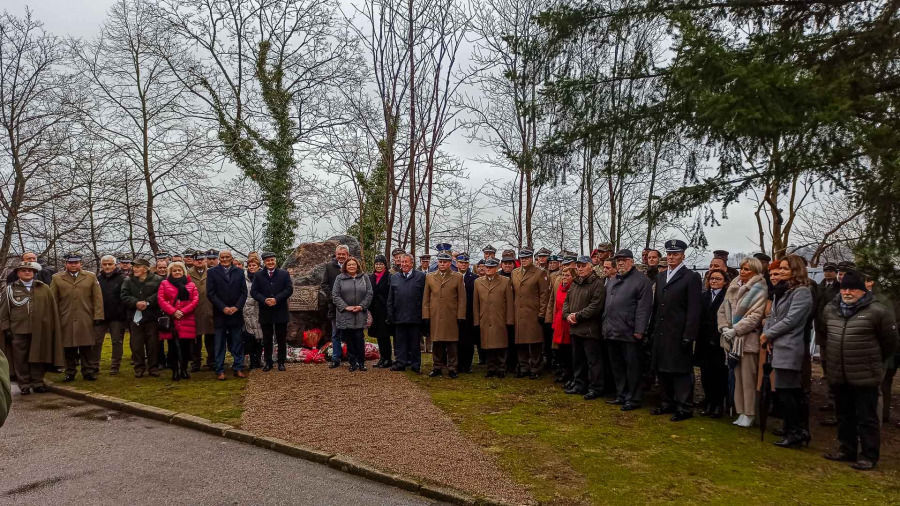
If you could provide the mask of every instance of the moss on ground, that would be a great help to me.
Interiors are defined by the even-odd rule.
[[[885,450],[877,472],[860,473],[845,465],[824,460],[820,455],[831,447],[833,440],[817,440],[808,449],[788,450],[775,447],[771,433],[760,443],[759,429],[745,430],[731,426],[730,420],[701,418],[679,423],[668,422],[668,417],[650,416],[648,408],[626,413],[600,400],[587,402],[577,396],[566,395],[546,377],[539,380],[506,378],[502,380],[484,378],[481,368],[456,380],[410,375],[430,393],[434,402],[503,466],[515,479],[529,487],[534,498],[543,503],[567,504],[640,503],[669,501],[736,504],[763,503],[845,504],[854,503],[897,504],[900,499],[900,460],[895,449]]]
[[[150,405],[207,418],[213,421],[239,426],[243,408],[242,396],[246,381],[235,378],[229,375],[227,381],[217,381],[212,371],[203,371],[191,374],[191,379],[172,382],[170,370],[161,370],[158,378],[151,377],[135,378],[130,361],[131,354],[126,333],[124,356],[119,376],[110,376],[111,341],[107,335],[101,358],[101,372],[97,380],[92,382],[83,380],[80,373],[76,376],[76,380],[67,385]],[[62,374],[50,374],[47,378],[61,384],[63,378]]]

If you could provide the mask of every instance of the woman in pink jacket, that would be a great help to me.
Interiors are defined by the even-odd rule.
[[[194,312],[199,302],[199,293],[196,286],[189,277],[185,275],[186,269],[184,264],[180,262],[173,262],[168,267],[168,277],[161,282],[158,291],[158,303],[160,308],[165,315],[169,316],[171,323],[169,330],[159,330],[159,340],[166,340],[174,339],[169,345],[168,362],[171,366],[173,373],[172,380],[176,381],[190,378],[187,367],[188,362],[191,357],[191,346],[195,338],[195,319]]]

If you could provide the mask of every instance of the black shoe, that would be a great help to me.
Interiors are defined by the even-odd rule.
[[[395,364],[391,366],[390,370],[393,371],[397,372],[401,372],[405,371],[406,367],[395,363]]]
[[[66,374],[63,380],[63,382],[67,382],[65,383],[71,382],[75,380],[75,375],[70,374]],[[142,377],[143,373],[140,373],[140,376],[138,376],[136,373],[136,377]]]
[[[616,398],[614,399],[609,399],[605,401],[606,404],[615,405],[623,405],[626,403],[624,399]]]
[[[556,376],[555,378],[554,376],[554,383],[562,383],[566,380],[564,378],[560,376]]]
[[[177,369],[173,369],[172,372],[172,381],[178,381],[181,379],[180,376],[179,372]]]
[[[485,375],[484,377],[487,378],[491,378],[496,376],[496,373],[493,371],[488,371]]]
[[[875,462],[863,459],[862,458],[849,466],[854,469],[863,471],[870,470],[874,469],[876,465]]]
[[[827,426],[829,427],[838,425],[838,421],[836,417],[829,417],[820,421],[819,424],[822,426]]]
[[[273,368],[273,364],[266,364],[262,369],[263,372],[268,372],[272,370]]]
[[[349,372],[354,372],[358,369],[356,365],[355,364],[351,364],[349,368]]]
[[[442,376],[442,371],[439,369],[435,369],[431,371],[428,376],[433,378],[434,377]]]
[[[83,379],[87,380],[88,381],[96,381],[97,377],[96,375],[92,374],[88,373],[90,374],[83,374]]]
[[[594,400],[601,397],[602,395],[599,391],[593,390],[589,390],[586,394],[582,395],[585,400]]]
[[[197,364],[195,364],[191,366],[190,372],[194,373],[199,372],[200,372],[201,368],[201,366]]]
[[[640,405],[634,403],[626,402],[621,406],[620,410],[624,412],[625,411],[629,411],[636,410],[640,408]]]
[[[455,371],[450,371],[448,374],[448,375],[451,379],[455,379],[458,377],[458,373]]]
[[[540,374],[538,373],[534,373],[534,372],[528,375],[529,379],[534,380],[536,380],[540,378]]]
[[[518,371],[520,372],[516,372],[515,377],[518,378],[524,378],[527,374],[524,372]]]
[[[411,371],[417,374],[421,374],[421,371],[419,367],[411,367]]]
[[[714,407],[711,412],[708,416],[715,419],[720,418],[723,416],[723,408],[721,405]]]
[[[182,379],[190,379],[190,374],[187,369],[188,368],[185,368],[181,369],[180,375]]]
[[[677,422],[689,419],[693,417],[692,413],[688,411],[679,411],[674,414],[669,420],[673,422]]]
[[[366,371],[368,370],[366,366],[363,364],[362,364],[358,366],[358,370],[361,371]]]
[[[23,395],[30,395],[32,392],[30,387],[26,386],[24,387],[20,387],[20,394]]]
[[[495,376],[496,378],[501,379],[505,378],[506,374],[507,373],[500,371],[502,372],[497,372]]]
[[[278,371],[280,371],[282,372],[286,370],[286,368],[284,364],[283,363],[279,363],[278,366]]]
[[[340,362],[332,362],[329,366],[330,369],[332,369],[340,367]],[[267,366],[269,367],[270,370],[271,368],[271,366]]]
[[[650,413],[652,415],[661,415],[675,413],[675,408],[672,406],[661,406],[651,410]]]
[[[380,359],[377,363],[373,365],[373,368],[383,368],[385,363],[384,359]]]
[[[785,448],[798,448],[805,444],[808,448],[811,437],[807,431],[801,430],[797,430],[787,433],[781,440],[774,443],[777,446]]]
[[[586,390],[577,388],[578,387],[574,386],[564,391],[566,394],[575,395],[584,395],[588,392]]]
[[[823,453],[823,457],[828,460],[842,462],[854,462],[857,460],[856,456],[851,455],[843,452],[844,451],[837,451],[824,454]]]
[[[773,428],[772,432],[771,430],[772,435],[784,438],[786,434],[783,428]]]
[[[709,416],[712,412],[712,406],[710,405],[704,405],[704,406],[702,410],[698,413],[702,416]]]
[[[571,381],[571,380],[564,383],[563,388],[566,390],[573,388],[575,386],[574,381]]]
[[[38,393],[46,393],[48,392],[48,388],[44,385],[38,385],[33,388],[33,392]]]

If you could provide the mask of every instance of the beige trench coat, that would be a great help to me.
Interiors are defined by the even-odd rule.
[[[104,309],[101,289],[95,274],[83,270],[75,277],[65,271],[57,273],[52,276],[51,289],[57,303],[63,347],[91,346],[95,345],[94,320],[104,320]]]
[[[433,342],[458,342],[459,337],[457,320],[466,320],[466,293],[463,274],[451,271],[442,276],[438,270],[427,275],[425,285],[422,308],[423,319],[430,319],[430,335]]]
[[[521,267],[514,269],[511,278],[515,309],[515,344],[538,344],[543,343],[543,329],[538,317],[544,316],[549,296],[549,282],[547,272],[533,264],[527,268]]]
[[[473,325],[480,328],[482,349],[499,349],[508,347],[507,325],[514,325],[514,309],[512,287],[510,279],[498,274],[490,281],[486,276],[475,279],[473,294]]]
[[[195,310],[194,315],[197,335],[214,334],[213,307],[211,302],[207,296],[207,278],[208,268],[204,269],[201,275],[194,267],[188,269],[188,274],[193,282],[196,286],[199,293],[199,302]]]

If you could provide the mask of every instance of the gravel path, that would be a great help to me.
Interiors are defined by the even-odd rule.
[[[458,489],[516,504],[533,502],[522,485],[517,484],[499,468],[493,457],[486,454],[474,443],[463,436],[451,419],[432,403],[427,393],[407,379],[406,374],[374,369],[364,372],[349,373],[346,367],[331,370],[324,365],[288,364],[286,373],[253,371],[245,393],[245,408],[241,427],[258,434],[277,437],[325,450],[350,455],[379,468],[452,486]]]

